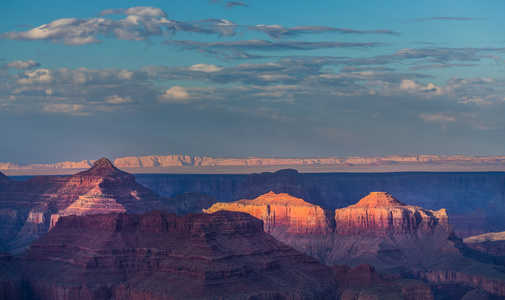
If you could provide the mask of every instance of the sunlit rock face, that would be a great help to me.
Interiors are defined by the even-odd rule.
[[[367,196],[360,200],[357,204],[344,208],[335,210],[336,233],[342,235],[350,235],[365,234],[383,236],[389,233],[413,233],[420,231],[432,232],[436,226],[443,226],[450,230],[446,210],[442,209],[435,212],[418,207],[406,205],[385,192],[373,192]]]
[[[324,209],[316,205],[308,203],[301,199],[283,193],[278,194],[270,192],[252,200],[245,199],[230,203],[217,203],[208,209],[203,211],[210,213],[222,210],[246,212],[257,218],[262,219],[265,223],[265,232],[272,233],[274,229],[282,229],[292,234],[316,234],[321,235],[332,234],[334,227],[331,212]]]
[[[371,264],[381,272],[410,274],[410,276],[421,278],[434,285],[442,284],[441,293],[454,289],[454,286],[471,291],[477,287],[493,295],[505,296],[500,286],[505,284],[505,273],[496,268],[493,264],[484,263],[468,254],[461,241],[454,235],[454,231],[448,220],[446,209],[435,211],[404,204],[386,192],[372,192],[354,205],[336,210],[334,217],[333,232],[313,230],[309,222],[299,222],[296,231],[285,230],[287,222],[272,222],[272,207],[277,205],[278,195],[270,193],[253,200],[241,200],[236,202],[215,204],[207,211],[214,211],[219,209],[244,211],[255,215],[269,223],[265,230],[279,240],[306,254],[313,256],[329,266],[338,265],[356,266],[364,263]],[[291,197],[280,194],[284,200],[282,209],[294,215],[303,200],[285,201]],[[350,292],[349,297],[357,295]]]
[[[31,245],[29,250],[21,256],[22,276],[32,297],[39,299],[60,299],[60,295],[67,295],[69,299],[227,299],[231,298],[260,299],[320,299],[337,297],[337,284],[331,268],[325,266],[313,258],[302,254],[279,242],[263,231],[263,222],[247,214],[238,212],[220,212],[212,214],[194,214],[181,217],[158,210],[141,215],[111,213],[103,215],[71,216],[61,217],[53,229]]]
[[[475,250],[482,252],[487,253],[494,256],[501,256],[505,257],[505,231],[503,232],[494,232],[475,236],[467,238],[463,240],[466,246]]]

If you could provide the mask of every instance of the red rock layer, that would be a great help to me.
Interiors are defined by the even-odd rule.
[[[262,221],[244,213],[232,212],[178,216],[158,211],[140,215],[110,213],[105,215],[72,216],[62,217],[51,231],[30,246],[29,250],[20,257],[24,270],[23,278],[28,284],[30,296],[39,299],[189,299],[223,299],[227,298],[264,299],[319,299],[336,297],[336,284],[331,269],[279,242],[263,231]]]
[[[95,162],[92,168],[74,175],[66,177],[49,177],[39,176],[26,181],[19,182],[11,180],[5,180],[0,183],[2,190],[0,194],[0,248],[15,253],[24,251],[28,244],[49,230],[56,222],[60,216],[95,214],[113,212],[124,212],[143,213],[154,209],[171,210],[166,203],[166,199],[155,194],[150,190],[142,186],[136,182],[134,176],[115,168],[109,160],[102,158]]]
[[[383,192],[372,192],[356,204],[335,211],[336,233],[342,235],[370,234],[371,235],[384,235],[388,233],[413,233],[419,231],[431,232],[438,225],[449,227],[448,219],[446,210],[432,211],[417,207],[405,205],[387,193]]]
[[[293,197],[287,194],[275,194],[273,191],[252,200],[241,200],[231,203],[216,203],[204,212],[211,213],[222,210],[237,211],[245,212],[264,221],[265,223],[265,231],[270,233],[274,228],[283,229],[292,234],[331,234],[333,231],[332,217],[330,212],[318,206],[308,203],[301,199]]]

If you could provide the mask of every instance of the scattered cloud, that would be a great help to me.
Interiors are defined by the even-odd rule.
[[[8,68],[13,68],[19,70],[26,70],[41,66],[41,65],[33,60],[29,60],[27,61],[15,60],[17,61],[10,62],[4,65]]]
[[[96,44],[101,42],[100,38],[109,37],[114,37],[121,40],[146,41],[155,36],[164,37],[174,35],[178,32],[182,32],[225,35],[225,36],[234,35],[234,24],[226,20],[208,20],[189,22],[184,22],[167,19],[167,15],[163,10],[153,7],[133,7],[128,9],[111,9],[103,11],[100,15],[105,17],[84,19],[72,18],[59,19],[26,31],[16,31],[1,33],[0,38],[15,40],[45,40],[57,43],[62,43],[68,46],[79,46],[89,44]],[[116,19],[104,18],[108,15],[127,15],[124,19],[114,20]]]
[[[159,96],[159,100],[160,102],[169,103],[187,103],[187,101],[191,98],[189,94],[186,90],[185,88],[178,86],[174,86],[169,89],[165,91]]]

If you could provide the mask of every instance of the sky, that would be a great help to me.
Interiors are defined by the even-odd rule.
[[[113,0],[103,1],[21,0],[0,2],[0,162],[31,163],[51,163],[89,159],[153,155],[180,155],[222,157],[288,157],[365,156],[421,154],[442,155],[504,155],[505,145],[505,0],[464,1],[430,0],[423,1],[321,0],[317,1],[211,0]]]

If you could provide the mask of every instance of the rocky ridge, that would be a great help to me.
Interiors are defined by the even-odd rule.
[[[505,256],[505,232],[494,232],[475,236],[466,238],[463,240],[466,246],[472,249],[482,252],[487,253],[494,256]]]
[[[334,229],[334,223],[330,212],[318,206],[308,203],[301,199],[293,197],[287,194],[278,194],[271,192],[252,200],[245,199],[230,203],[217,203],[213,205],[208,209],[203,212],[211,213],[222,210],[237,211],[245,212],[264,221],[265,223],[265,232],[270,233],[274,230],[282,230],[294,234],[316,234],[320,235],[331,234]]]
[[[360,293],[367,295],[369,299],[383,299],[384,295],[414,299],[434,299],[428,286],[418,281],[396,281],[385,278],[375,272],[372,267],[361,266],[357,268],[331,268],[279,242],[263,231],[261,221],[247,214],[238,212],[223,212],[178,216],[159,211],[155,211],[141,215],[111,213],[103,215],[73,216],[62,217],[51,231],[32,244],[29,250],[20,257],[21,277],[27,289],[28,297],[43,299],[77,298],[82,299],[338,299],[352,299],[341,295]]]
[[[449,226],[447,212],[444,208],[435,212],[418,207],[405,205],[401,202],[387,193],[383,192],[373,192],[367,196],[360,200],[357,204],[344,208],[335,210],[336,233],[340,235],[352,235],[365,234],[385,236],[389,233],[414,233],[421,230],[431,233],[436,226],[445,226],[449,231],[453,229]]]
[[[93,166],[87,170],[68,177],[44,176],[37,176],[25,181],[16,181],[0,175],[0,249],[16,253],[24,251],[30,243],[51,229],[61,216],[97,214],[112,212],[144,213],[153,210],[163,210],[171,212],[187,213],[187,210],[199,208],[209,201],[209,197],[195,193],[180,196],[176,199],[161,197],[150,190],[137,183],[134,176],[118,169],[108,160],[103,158],[94,162]],[[186,203],[186,207],[181,207],[176,211],[175,201]]]
[[[475,288],[482,288],[495,295],[505,296],[499,285],[505,285],[505,272],[491,264],[487,264],[466,255],[461,240],[455,237],[452,227],[448,221],[447,213],[444,209],[433,211],[406,205],[385,192],[373,192],[356,204],[335,211],[335,228],[332,233],[323,235],[312,232],[305,234],[293,234],[286,230],[277,231],[270,228],[269,232],[276,238],[302,252],[317,258],[328,265],[342,264],[353,266],[363,263],[371,264],[382,272],[404,273],[419,277],[433,284],[445,284],[452,283]],[[216,204],[212,207],[233,210],[239,208],[244,211],[253,209],[242,207],[247,204],[247,200],[242,200],[234,203],[224,204]],[[261,218],[266,220],[267,214],[256,214]],[[292,206],[290,211],[296,211],[296,206]],[[262,201],[264,206],[268,205],[268,201]],[[441,279],[445,273],[446,279]]]
[[[462,156],[458,155],[452,156],[424,155],[397,155],[370,157],[360,157],[356,156],[342,157],[291,158],[266,158],[262,157],[232,158],[194,157],[181,155],[151,155],[153,156],[130,157],[117,158],[114,163],[117,167],[124,168],[166,167],[181,166],[259,166],[282,165],[372,165],[403,163],[429,164],[433,163],[448,164],[505,165],[505,156],[490,156],[486,157],[474,156]],[[0,164],[0,170],[10,170],[49,169],[86,168],[90,167],[93,161],[87,160],[79,162],[64,162],[53,164],[36,164],[26,165],[6,162]]]

